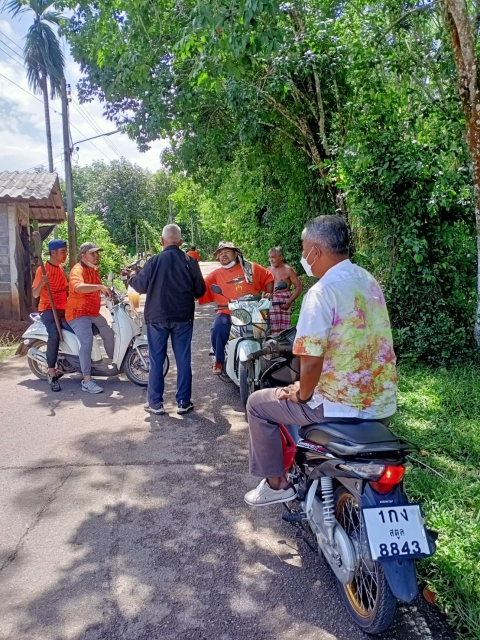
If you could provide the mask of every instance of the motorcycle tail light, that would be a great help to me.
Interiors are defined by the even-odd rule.
[[[391,466],[390,465],[385,467],[384,472],[378,480],[374,482],[370,482],[370,486],[378,493],[385,494],[391,491],[395,486],[401,482],[405,472],[405,468],[403,465]]]
[[[377,463],[357,463],[353,462],[339,465],[339,468],[346,471],[355,473],[359,476],[366,479],[377,480],[381,477],[384,472],[386,465]]]

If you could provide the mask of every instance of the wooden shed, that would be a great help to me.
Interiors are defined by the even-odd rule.
[[[32,303],[31,291],[32,273],[32,245],[30,238],[32,229],[40,225],[55,225],[66,220],[66,214],[60,189],[58,174],[52,173],[0,172],[0,319],[26,320]]]

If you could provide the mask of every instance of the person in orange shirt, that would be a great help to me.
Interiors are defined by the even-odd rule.
[[[70,271],[69,296],[66,311],[66,319],[80,341],[79,359],[83,378],[81,385],[82,391],[90,393],[100,393],[104,390],[91,377],[91,354],[93,342],[93,325],[97,326],[104,344],[105,350],[109,358],[113,358],[114,348],[114,333],[104,317],[100,314],[101,300],[101,293],[111,297],[111,292],[109,288],[101,283],[98,267],[101,249],[91,242],[86,242],[80,246],[81,260]]]
[[[32,286],[32,294],[34,298],[40,297],[38,308],[43,322],[47,330],[48,336],[46,355],[48,370],[48,382],[52,391],[57,392],[62,391],[58,379],[64,375],[56,370],[56,365],[60,340],[54,317],[51,303],[46,284],[49,282],[60,325],[65,325],[65,311],[67,304],[67,292],[68,284],[62,265],[66,261],[67,253],[67,244],[64,240],[54,239],[48,243],[49,259],[45,264],[46,276],[38,266]]]
[[[274,277],[268,270],[259,264],[247,261],[240,250],[232,242],[220,242],[214,256],[220,263],[220,267],[204,278],[207,289],[206,293],[198,301],[200,305],[216,302],[218,307],[217,314],[213,325],[211,334],[212,346],[215,353],[215,362],[213,366],[213,374],[218,375],[222,374],[225,357],[225,347],[229,338],[231,321],[226,299],[235,300],[246,294],[257,294],[261,291],[265,292],[267,298],[272,296],[274,285]],[[210,288],[214,283],[221,288],[223,296],[214,293]]]
[[[194,258],[199,262],[201,261],[201,259],[200,255],[196,249],[195,245],[194,247],[193,245],[190,250],[187,253],[187,255],[189,255]]]

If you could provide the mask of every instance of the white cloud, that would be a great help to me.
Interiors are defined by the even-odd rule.
[[[21,52],[9,38],[22,48],[22,39],[29,25],[28,13],[12,22],[6,14],[0,14],[0,47],[4,52],[0,51],[0,81],[0,170],[24,170],[46,163],[47,159],[43,102],[35,99],[30,93],[25,74],[14,51]],[[80,144],[78,153],[74,153],[74,161],[83,166],[97,160],[118,159],[119,155],[145,168],[155,171],[160,168],[160,153],[167,146],[167,142],[162,140],[154,142],[148,152],[140,153],[137,149],[135,143],[124,134],[116,134],[107,138],[102,138]],[[102,116],[103,108],[98,100],[78,107],[78,97],[76,93],[76,84],[81,76],[79,67],[65,48],[67,82],[71,85],[73,101],[70,106],[71,133],[74,143],[80,139],[96,136],[99,132],[103,133],[115,130],[115,125]],[[53,100],[50,105],[54,111],[50,111],[53,148],[53,156],[61,156],[54,160],[55,167],[62,174],[63,144],[60,100]],[[93,119],[95,128],[87,119]],[[109,142],[114,146],[115,150],[110,147]],[[12,60],[7,53],[17,61]],[[14,50],[9,49],[6,44]]]

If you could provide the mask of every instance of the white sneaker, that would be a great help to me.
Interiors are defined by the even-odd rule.
[[[296,498],[297,494],[293,487],[286,489],[275,490],[271,488],[266,479],[264,478],[256,488],[246,493],[244,497],[245,502],[251,506],[264,506],[272,504],[287,502]]]
[[[98,385],[95,380],[91,379],[86,383],[82,380],[81,386],[83,391],[93,394],[103,393],[103,388]]]

